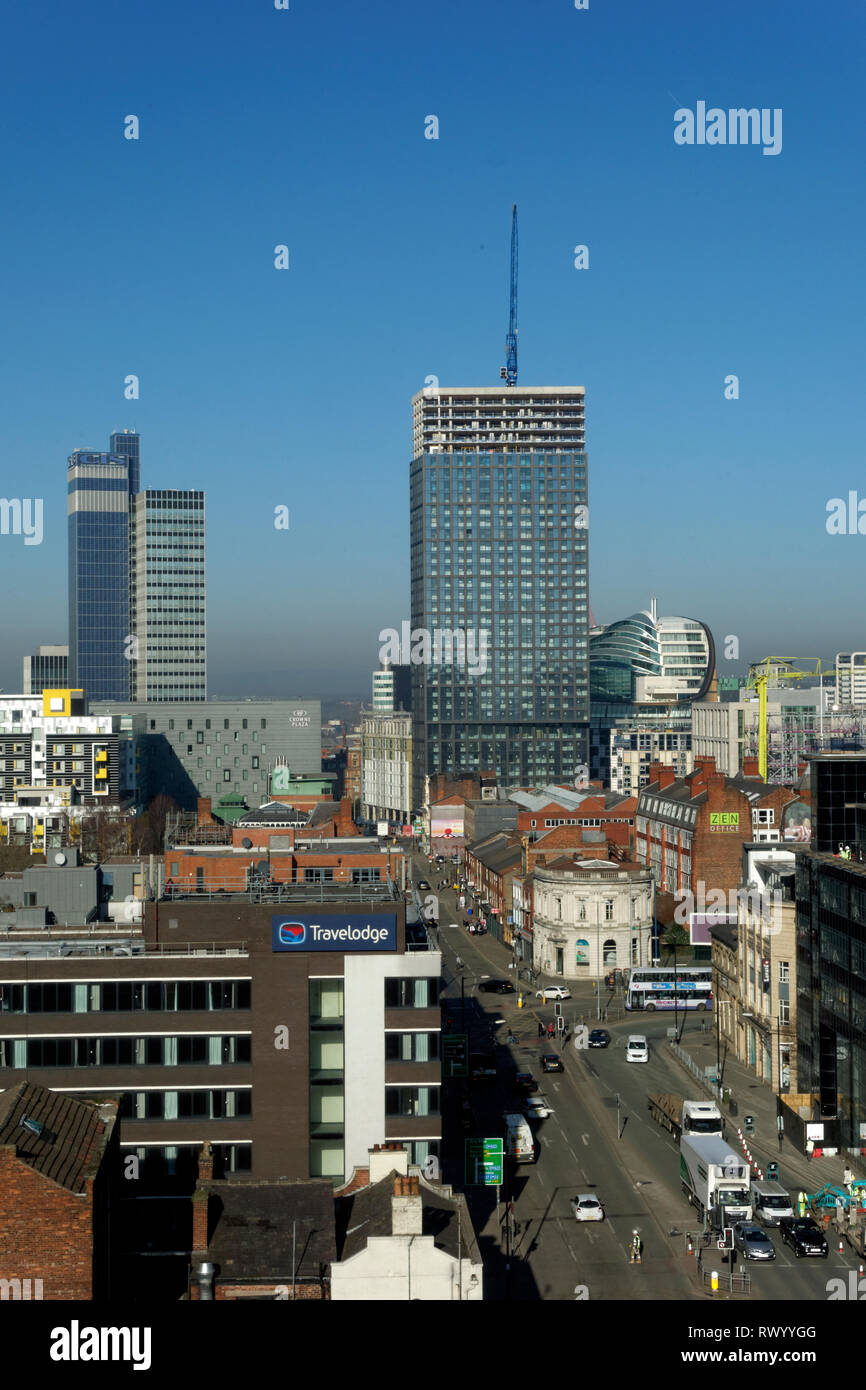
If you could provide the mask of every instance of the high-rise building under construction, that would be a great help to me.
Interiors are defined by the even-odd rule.
[[[411,466],[411,586],[413,710],[413,790],[416,806],[424,802],[424,778],[430,774],[493,771],[504,784],[543,784],[553,779],[571,781],[588,762],[588,529],[584,387],[519,387],[513,384],[492,388],[426,388],[413,398],[413,460]]]

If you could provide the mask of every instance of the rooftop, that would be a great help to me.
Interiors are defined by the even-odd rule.
[[[0,1145],[13,1145],[18,1159],[50,1181],[77,1195],[84,1193],[87,1180],[96,1176],[116,1120],[117,1101],[110,1097],[92,1098],[55,1091],[23,1081],[0,1095]]]

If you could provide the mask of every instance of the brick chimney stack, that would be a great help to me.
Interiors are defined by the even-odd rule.
[[[197,1252],[206,1252],[208,1245],[209,1221],[209,1195],[206,1184],[211,1181],[213,1173],[213,1153],[210,1143],[205,1143],[199,1153],[198,1168],[198,1183],[192,1198],[193,1212],[192,1251]]]

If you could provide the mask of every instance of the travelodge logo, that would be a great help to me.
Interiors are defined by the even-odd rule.
[[[281,922],[278,927],[278,939],[281,944],[287,946],[300,946],[306,942],[306,926],[299,922]]]
[[[396,912],[374,913],[369,917],[337,913],[314,918],[305,916],[289,919],[276,915],[272,916],[272,950],[276,952],[291,950],[304,951],[393,951],[397,950]]]

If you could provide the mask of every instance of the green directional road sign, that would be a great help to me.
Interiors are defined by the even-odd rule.
[[[468,1036],[464,1034],[445,1034],[442,1038],[442,1061],[444,1074],[448,1077],[466,1077],[468,1073]]]
[[[465,1185],[497,1186],[502,1184],[504,1163],[503,1142],[501,1138],[475,1138],[466,1140],[465,1149]]]

